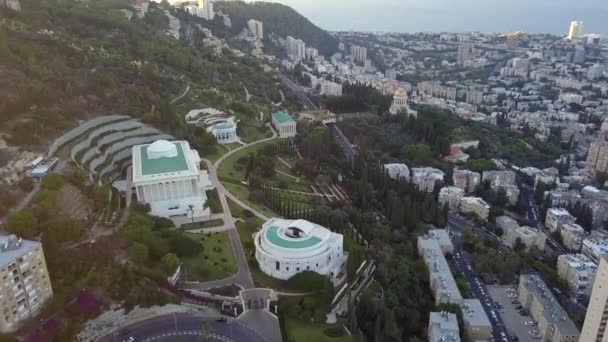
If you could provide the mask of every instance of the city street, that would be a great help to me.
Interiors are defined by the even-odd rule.
[[[150,342],[154,341],[165,342],[173,341],[194,342],[200,341],[207,334],[203,331],[205,326],[209,327],[207,331],[210,341],[261,342],[265,341],[262,337],[252,330],[245,327],[235,320],[231,319],[220,320],[206,317],[198,317],[186,315],[168,315],[141,322],[122,329],[109,336],[102,338],[100,342]]]

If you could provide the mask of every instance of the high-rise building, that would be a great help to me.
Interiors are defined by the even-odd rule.
[[[573,54],[572,61],[574,64],[583,64],[585,61],[585,50],[584,46],[580,45],[576,45],[575,49]]]
[[[0,301],[3,312],[0,312],[0,332],[4,333],[16,330],[19,323],[31,317],[40,311],[46,301],[52,297],[53,293],[42,247],[39,242],[23,240],[13,235],[7,236],[3,234],[0,238],[0,275],[2,280],[0,284]]]
[[[570,25],[569,33],[568,35],[568,39],[572,40],[581,37],[583,33],[583,22],[581,21],[572,21]]]
[[[457,63],[459,66],[463,66],[465,62],[471,59],[472,57],[473,50],[474,46],[472,43],[468,42],[461,42],[458,47],[457,58]]]
[[[355,62],[363,65],[367,60],[367,49],[368,48],[359,46],[353,45],[351,45],[350,50],[350,52],[353,57]]]
[[[263,29],[263,23],[259,21],[252,19],[248,21],[248,27],[250,31],[257,39],[262,40],[264,36]]]
[[[603,75],[604,69],[602,65],[596,64],[594,65],[589,67],[587,75],[587,78],[590,80],[595,80],[599,78]]]
[[[587,310],[586,315],[581,334],[580,341],[599,342],[604,342],[608,341],[608,333],[607,329],[608,321],[608,258],[605,254],[601,259],[599,266],[596,272],[595,280]]]
[[[296,39],[289,35],[286,39],[286,46],[285,44],[286,51],[289,57],[295,60],[301,60],[305,58],[305,51],[306,49],[305,42],[299,39]]]
[[[586,167],[600,172],[608,172],[608,142],[601,140],[597,140],[599,141],[592,142],[589,147],[586,162]]]

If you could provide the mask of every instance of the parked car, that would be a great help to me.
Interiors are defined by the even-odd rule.
[[[534,324],[534,322],[532,321],[527,321],[523,323],[527,326],[533,326]]]

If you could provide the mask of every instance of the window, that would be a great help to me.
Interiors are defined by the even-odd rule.
[[[280,262],[276,261],[275,263],[275,267],[278,272],[280,269]]]

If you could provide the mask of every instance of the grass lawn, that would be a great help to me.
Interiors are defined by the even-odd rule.
[[[264,204],[254,202],[249,200],[249,191],[248,187],[244,185],[240,185],[229,183],[223,183],[228,190],[242,201],[254,209],[260,212],[268,217],[273,217],[280,216],[272,210],[263,205]]]
[[[237,272],[237,265],[228,234],[224,232],[220,233],[204,234],[188,233],[184,235],[202,245],[203,249],[197,256],[190,258],[186,258],[182,260],[186,269],[185,273],[188,281],[209,281],[223,279]]]
[[[294,320],[288,318],[285,323],[285,329],[287,333],[287,337],[289,341],[298,342],[307,342],[311,341],[318,342],[357,342],[361,340],[356,336],[350,336],[345,333],[344,336],[333,338],[326,335],[324,331],[328,326],[324,324],[314,324],[298,320]]]
[[[217,145],[215,151],[215,153],[208,155],[201,156],[201,157],[210,160],[212,164],[213,163],[218,160],[218,159],[229,151],[227,148],[220,145]]]
[[[246,143],[250,143],[259,140],[270,137],[271,134],[267,126],[257,126],[244,124],[240,124],[239,127],[240,132],[239,135],[242,141]]]

